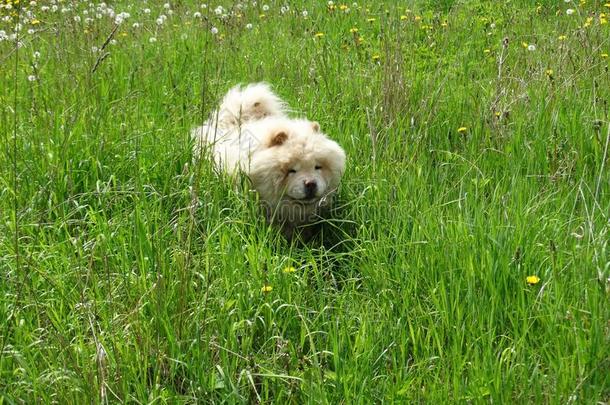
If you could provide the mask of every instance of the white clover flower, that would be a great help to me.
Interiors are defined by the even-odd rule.
[[[146,8],[142,11],[146,14],[150,14],[151,12],[152,11],[148,8]]]
[[[265,4],[265,5],[262,6],[262,10],[266,12],[269,11],[269,6]]]
[[[28,79],[28,81],[32,82],[36,80],[37,79],[35,75],[29,75],[27,79]]]
[[[155,43],[157,41],[156,37],[150,37],[149,39],[149,43]]]
[[[201,18],[202,16],[203,15],[199,12],[195,12],[193,15],[194,18]]]
[[[308,14],[307,10],[303,10],[301,14],[302,14],[302,16],[306,18],[308,15]]]
[[[212,27],[211,30],[210,30],[213,35],[214,35],[218,34],[219,30],[215,27]]]
[[[571,9],[567,9],[566,12],[567,15],[571,15],[574,14],[575,10],[570,8]]]
[[[246,24],[245,28],[249,30],[250,30],[254,27],[253,26],[251,23],[247,23],[249,24]]]
[[[534,44],[530,44],[527,46],[527,50],[530,51],[534,51],[536,50],[536,46]]]

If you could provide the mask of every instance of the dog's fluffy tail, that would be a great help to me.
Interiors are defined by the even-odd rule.
[[[283,116],[286,112],[286,105],[271,89],[267,83],[262,82],[260,83],[253,83],[243,87],[238,85],[230,89],[224,97],[221,103],[218,111],[216,111],[217,117],[213,117],[217,122],[219,126],[227,129],[238,126],[251,121],[259,120],[268,116]]]

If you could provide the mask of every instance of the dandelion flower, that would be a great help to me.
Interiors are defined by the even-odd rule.
[[[465,133],[467,131],[467,127],[461,127],[456,130],[460,133]]]
[[[483,52],[486,54],[490,53],[492,51],[489,49],[485,49]]]
[[[601,58],[608,58],[609,54],[608,56],[608,53],[603,53],[599,56],[601,56]]]
[[[351,32],[353,34],[358,33],[359,29],[355,27],[350,29],[350,34]]]
[[[407,20],[408,18],[409,17],[405,15],[401,15],[400,18],[400,20]]]
[[[32,24],[30,25],[35,25],[40,24],[40,21],[37,19],[32,19],[30,23]]]
[[[376,54],[372,56],[372,60],[374,61],[378,61],[380,59],[380,55],[378,54]]]
[[[560,35],[558,38],[558,40],[563,41],[568,37],[565,35]]]
[[[273,289],[274,288],[270,285],[265,285],[261,288],[261,292],[266,293],[271,292]]]
[[[371,23],[376,21],[376,18],[369,18],[368,17],[367,22]]]
[[[290,266],[283,269],[284,274],[285,273],[292,273],[296,272],[296,269],[292,266]]]
[[[321,32],[319,32],[314,35],[316,38],[320,38],[324,37],[325,34]]]
[[[547,69],[545,72],[545,73],[547,76],[552,77],[554,72],[552,69]]]
[[[539,283],[540,282],[540,278],[538,276],[532,275],[533,276],[529,276],[526,278],[526,282],[531,285],[534,285]]]

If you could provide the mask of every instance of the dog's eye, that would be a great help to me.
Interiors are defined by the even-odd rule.
[[[296,173],[296,170],[295,169],[291,169],[287,172],[290,174],[292,174]]]
[[[322,166],[318,165],[316,165],[315,168],[315,170],[321,170],[322,168]]]

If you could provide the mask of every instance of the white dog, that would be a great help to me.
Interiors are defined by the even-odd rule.
[[[294,119],[287,116],[286,104],[264,83],[255,83],[244,87],[236,86],[227,92],[218,110],[214,111],[206,123],[192,132],[195,156],[200,156],[205,149],[210,151],[218,167],[231,174],[241,171],[247,174],[265,207],[268,220],[281,226],[286,236],[291,237],[296,227],[314,221],[320,212],[329,201],[329,197],[337,188],[344,172],[346,156],[342,148],[321,132],[319,124],[305,119]]]

